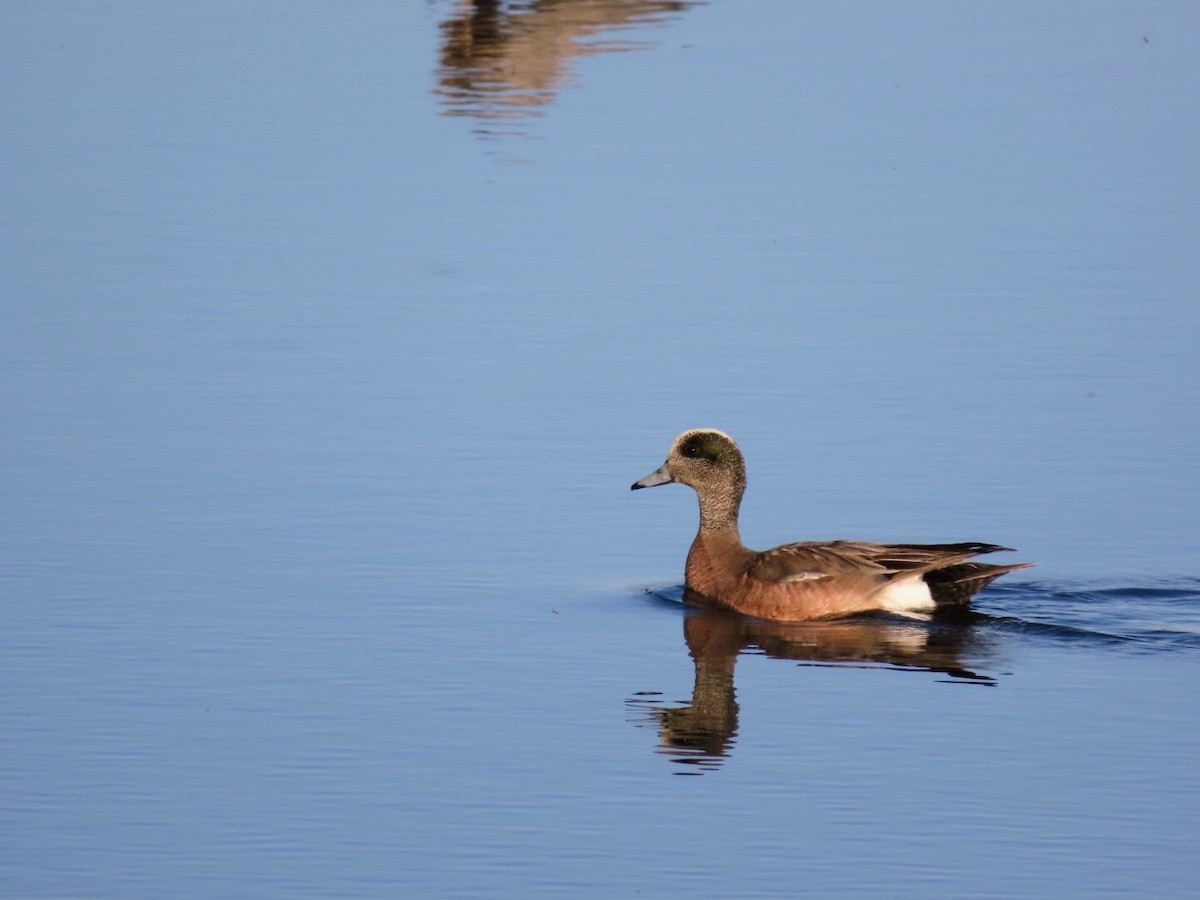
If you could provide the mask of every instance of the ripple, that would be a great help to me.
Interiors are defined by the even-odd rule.
[[[993,586],[980,595],[976,613],[982,620],[1005,629],[1047,636],[1061,641],[1099,643],[1146,651],[1200,650],[1200,579],[1184,577],[1153,584],[1076,585],[1062,582],[1022,582]]]

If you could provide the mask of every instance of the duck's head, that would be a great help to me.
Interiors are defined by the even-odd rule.
[[[674,440],[665,462],[660,468],[632,485],[633,490],[674,482],[682,483],[693,487],[700,496],[702,526],[713,527],[730,519],[736,520],[736,514],[746,483],[744,458],[739,448],[730,436],[716,429],[693,429],[682,433]]]

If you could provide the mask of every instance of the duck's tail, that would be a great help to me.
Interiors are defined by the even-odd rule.
[[[882,596],[883,608],[902,613],[913,612],[929,613],[939,609],[966,608],[972,596],[1001,575],[1028,567],[1033,563],[1021,563],[1002,565],[969,561],[973,556],[1011,550],[998,545],[974,542],[950,544],[890,545],[878,558],[881,563],[893,569],[893,574]]]
[[[960,562],[943,567],[933,568],[923,573],[922,577],[929,590],[936,607],[941,608],[965,606],[976,593],[1001,575],[1032,566],[1034,563],[1020,563],[1001,565],[973,562]]]

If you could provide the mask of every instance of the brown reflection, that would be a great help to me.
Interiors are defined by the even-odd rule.
[[[511,123],[534,115],[555,98],[558,89],[570,81],[570,67],[575,58],[602,53],[643,48],[649,45],[619,38],[620,29],[659,23],[698,4],[704,0],[526,0],[520,3],[497,0],[459,0],[453,15],[441,24],[442,39],[437,92],[447,115],[465,115],[481,120],[480,134],[501,133],[500,123],[507,121],[509,130],[518,130]]]
[[[869,616],[831,621],[783,624],[754,620],[719,610],[689,609],[684,620],[684,637],[696,669],[692,700],[677,706],[666,706],[655,692],[641,692],[626,702],[638,715],[638,723],[656,726],[660,737],[659,752],[687,768],[679,773],[688,774],[718,767],[732,751],[737,731],[739,707],[735,697],[734,670],[739,653],[754,649],[770,657],[814,665],[879,667],[943,673],[961,682],[994,685],[994,679],[966,669],[962,657],[977,642],[970,624],[910,622],[894,618]]]

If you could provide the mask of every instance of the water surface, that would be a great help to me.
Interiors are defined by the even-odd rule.
[[[361,4],[333,13],[317,5],[6,5],[3,9],[0,383],[0,595],[0,895],[28,897],[297,896],[1195,896],[1200,772],[1196,466],[1200,113],[1196,108],[1200,14],[1183,2],[988,9],[932,2],[897,8],[642,2]],[[787,628],[690,612],[680,603],[683,557],[696,525],[695,499],[682,486],[630,495],[628,483],[658,465],[677,431],[716,426],[738,438],[750,465],[742,533],[752,546],[821,538],[997,542],[1038,565],[989,587],[965,621],[924,623],[890,618]]]

